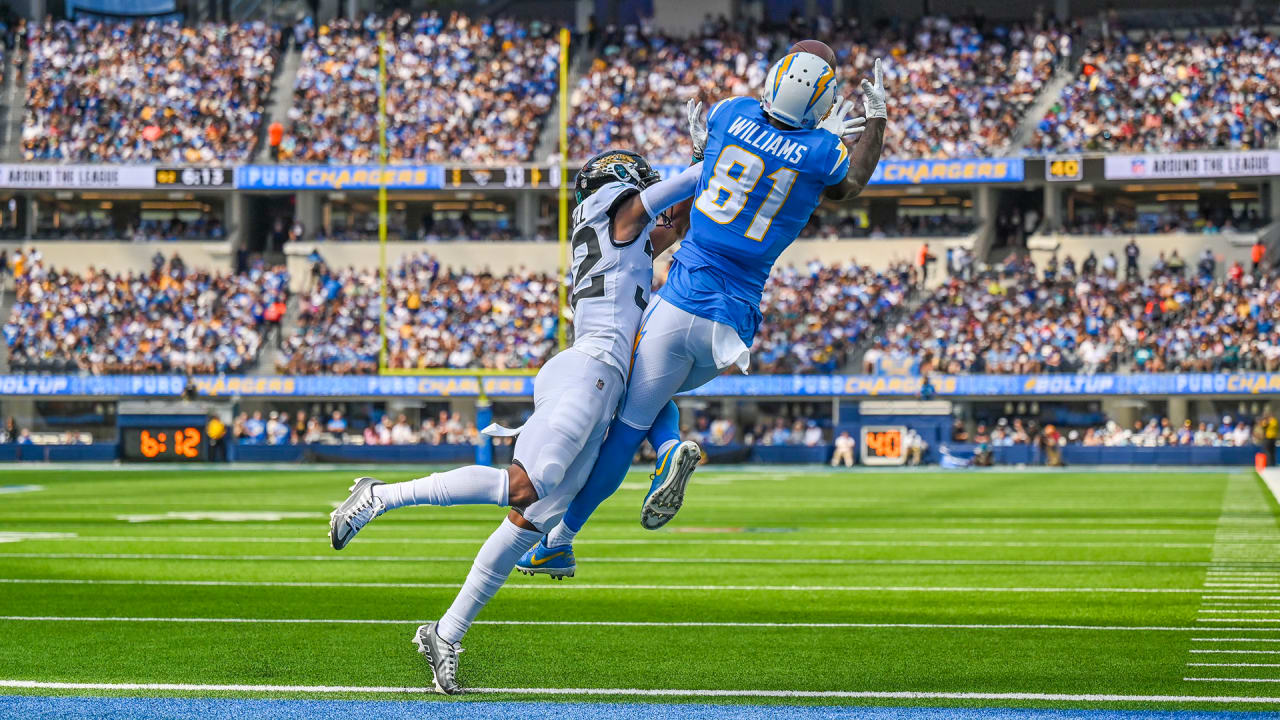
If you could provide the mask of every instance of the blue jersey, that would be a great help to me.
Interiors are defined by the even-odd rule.
[[[714,105],[708,119],[708,137],[704,165],[690,216],[690,230],[673,259],[666,285],[659,292],[664,299],[692,314],[732,326],[749,348],[761,318],[759,308],[765,283],[776,259],[797,237],[821,200],[824,187],[843,181],[849,170],[849,153],[838,137],[824,130],[780,130],[771,125],[756,99],[737,96]]]

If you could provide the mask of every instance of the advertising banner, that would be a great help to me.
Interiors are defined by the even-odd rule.
[[[1280,373],[1229,373],[994,375],[934,375],[926,380],[919,376],[857,375],[783,375],[721,376],[686,395],[710,397],[1000,397],[1109,396],[1252,396],[1280,393]],[[486,395],[504,397],[531,397],[534,378],[530,376],[477,377],[461,373],[448,376],[193,376],[191,380],[199,396],[210,398],[249,397],[369,397],[414,398],[475,397],[483,386]],[[188,379],[179,375],[115,376],[44,375],[0,375],[0,396],[176,397],[182,393]]]
[[[1280,174],[1280,151],[1264,150],[1259,151],[1225,152],[1193,152],[1135,155],[1107,155],[1104,160],[1104,178],[1111,180],[1174,179],[1192,179],[1223,178]]]
[[[1025,168],[1023,158],[997,158],[993,159],[921,160],[880,160],[869,184],[892,184],[903,185],[1020,182],[1024,180]]]

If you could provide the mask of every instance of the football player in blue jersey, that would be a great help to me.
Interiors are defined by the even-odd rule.
[[[531,574],[572,575],[575,565],[571,542],[592,512],[620,486],[636,450],[646,436],[658,454],[657,467],[642,508],[641,523],[650,530],[664,526],[682,506],[686,485],[702,454],[696,443],[679,441],[678,415],[671,397],[702,385],[731,366],[748,370],[749,350],[762,317],[759,308],[765,283],[776,258],[795,240],[823,198],[841,202],[858,194],[868,183],[881,155],[887,112],[880,59],[874,62],[874,81],[862,80],[866,118],[848,118],[853,103],[839,98],[831,49],[816,41],[802,41],[772,67],[760,98],[732,97],[713,105],[703,125],[699,108],[691,102],[690,121],[696,156],[703,151],[705,158],[690,217],[690,231],[673,258],[667,281],[644,315],[636,340],[624,404],[609,430],[587,482],[574,498],[561,522],[518,562],[517,568]],[[844,142],[844,136],[861,134],[851,152]]]

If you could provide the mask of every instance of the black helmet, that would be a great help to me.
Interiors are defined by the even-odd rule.
[[[591,195],[606,185],[615,182],[623,182],[641,189],[646,188],[662,180],[660,174],[639,154],[627,150],[611,149],[597,155],[586,161],[575,177],[574,184],[577,202],[582,203]]]

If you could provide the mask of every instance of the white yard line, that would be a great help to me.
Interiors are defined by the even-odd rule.
[[[980,559],[949,559],[805,558],[720,558],[614,557],[588,557],[588,561],[594,563],[656,564],[718,564],[823,565],[934,566],[953,566],[1146,567],[1189,568],[1204,567],[1209,563],[1193,561],[1022,560]],[[310,561],[331,562],[336,561],[375,562],[473,562],[474,556],[380,556],[345,554],[313,555],[258,555],[131,553],[18,553],[0,553],[0,558],[30,559],[149,560],[267,561],[284,562]]]
[[[1273,643],[1280,642],[1280,638],[1217,638],[1202,637],[1198,638],[1191,638],[1192,642],[1262,642]]]
[[[1204,613],[1233,614],[1273,614],[1277,612],[1276,610],[1266,609],[1236,609],[1232,610],[1224,609],[1203,608],[1198,611]]]
[[[1243,650],[1221,649],[1192,649],[1189,653],[1198,654],[1253,654],[1276,655],[1280,655],[1280,650]]]
[[[886,540],[814,540],[722,539],[706,538],[691,534],[685,538],[623,539],[586,539],[581,544],[588,547],[597,545],[642,546],[662,545],[689,546],[723,545],[732,546],[859,547],[942,547],[1045,548],[1106,548],[1111,547],[1177,549],[1206,549],[1214,546],[1208,542],[1194,543],[1119,541],[1114,542],[1092,541],[974,541]],[[327,546],[329,542],[323,538],[272,537],[186,536],[80,536],[29,538],[38,541],[173,543],[295,544]],[[360,544],[413,545],[458,544],[479,546],[485,540],[479,537],[461,538],[361,538]]]
[[[647,590],[670,591],[744,591],[813,592],[992,593],[1175,594],[1195,594],[1201,591],[1193,588],[1060,587],[946,586],[896,586],[878,585],[856,586],[828,585],[737,585],[655,584],[548,583],[518,582],[505,585],[503,589],[556,591],[565,590]],[[458,589],[459,583],[306,581],[251,581],[48,578],[0,578],[0,584],[97,585],[138,586],[346,588]]]
[[[587,688],[468,688],[467,693],[554,696],[712,697],[820,698],[850,699],[1000,700],[1066,702],[1141,703],[1280,704],[1280,697],[1173,695],[1131,695],[1096,693],[1075,694],[1065,693],[869,691],[819,691],[752,689],[726,690],[665,688],[661,689]],[[69,690],[196,692],[236,692],[260,694],[304,693],[321,694],[396,694],[431,695],[434,689],[423,687],[372,686],[280,685],[157,683],[106,683],[50,682],[23,680],[0,680],[0,687],[28,689]]]
[[[1186,666],[1199,667],[1244,667],[1267,668],[1280,668],[1280,663],[1205,663],[1189,662]]]
[[[1210,677],[1184,677],[1183,680],[1190,682],[1218,682],[1241,683],[1280,683],[1280,678],[1232,678]]]
[[[1048,624],[906,623],[739,622],[681,621],[584,621],[562,620],[479,620],[476,625],[502,625],[571,627],[768,628],[876,629],[887,628],[989,630],[1069,630],[1131,632],[1203,632],[1205,628],[1178,626],[1128,626]],[[19,622],[107,622],[192,624],[199,623],[226,624],[318,624],[397,625],[426,624],[429,620],[413,619],[255,618],[221,617],[148,617],[114,616],[36,616],[0,615],[0,621]],[[1251,632],[1276,632],[1280,629],[1243,628],[1217,628],[1218,631]]]

